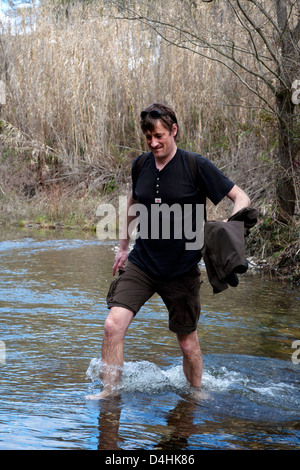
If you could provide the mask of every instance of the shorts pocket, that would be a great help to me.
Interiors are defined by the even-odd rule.
[[[120,270],[119,273],[118,277],[111,282],[107,295],[106,299],[107,303],[110,303],[113,299],[116,289],[116,288],[121,276],[124,272],[124,270]]]

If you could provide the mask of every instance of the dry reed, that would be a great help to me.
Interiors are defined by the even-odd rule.
[[[40,8],[31,10],[31,25],[28,21],[28,12],[23,11],[23,21],[18,23],[17,34],[9,29],[2,36],[5,54],[7,88],[8,92],[7,103],[2,117],[22,133],[30,136],[33,142],[40,142],[43,149],[50,148],[51,152],[37,156],[36,146],[32,149],[31,158],[37,164],[50,165],[54,155],[71,172],[87,165],[98,165],[103,184],[122,171],[128,171],[130,159],[123,158],[129,154],[135,155],[142,150],[144,145],[139,126],[139,114],[141,109],[153,101],[163,101],[172,105],[178,114],[181,130],[181,140],[179,144],[208,156],[240,184],[245,185],[254,195],[263,188],[269,176],[262,178],[262,173],[269,172],[272,167],[271,155],[274,142],[271,119],[263,113],[246,107],[245,90],[235,78],[219,64],[213,63],[187,51],[171,46],[142,24],[113,18],[111,9],[107,10],[103,1],[89,5],[76,4],[66,12],[63,7],[44,2]],[[260,178],[258,186],[254,180],[259,174]]]
[[[10,221],[17,219],[43,221],[62,221],[67,225],[92,226],[95,222],[95,211],[100,199],[99,190],[104,190],[109,199],[119,187],[129,189],[131,159],[146,148],[139,124],[140,111],[151,102],[162,101],[173,106],[178,116],[180,128],[179,146],[196,151],[209,158],[250,195],[254,205],[261,204],[263,221],[254,234],[254,250],[262,255],[268,242],[270,254],[274,246],[271,238],[275,228],[269,203],[275,199],[275,173],[277,144],[276,120],[270,111],[262,108],[258,99],[225,66],[163,40],[158,34],[143,23],[117,18],[121,14],[106,1],[69,3],[65,5],[46,0],[38,7],[20,10],[15,21],[0,28],[1,77],[6,81],[6,105],[0,108],[0,148],[1,154],[0,213]],[[232,21],[224,5],[218,12],[224,27],[231,28],[230,33],[237,36],[241,47],[248,41],[247,32]],[[189,22],[190,29],[199,27],[198,18],[184,17],[187,13],[179,9],[179,2],[168,2],[168,15],[180,15]],[[201,9],[201,19],[205,27],[209,10]],[[211,206],[208,214],[214,219],[220,215]],[[156,2],[157,11],[166,8],[166,2]],[[253,77],[252,84],[254,88],[261,87],[261,82]]]

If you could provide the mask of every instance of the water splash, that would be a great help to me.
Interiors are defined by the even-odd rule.
[[[250,417],[254,414],[274,417],[287,419],[289,414],[292,419],[300,412],[300,400],[297,385],[293,379],[293,370],[288,376],[291,383],[287,383],[287,362],[266,358],[239,356],[230,356],[230,366],[225,366],[219,363],[224,361],[224,356],[213,355],[206,358],[206,365],[203,376],[203,389],[208,392],[215,401],[215,408],[226,414],[242,414]],[[172,391],[179,394],[188,394],[192,390],[183,373],[181,359],[177,359],[180,363],[165,370],[149,361],[125,362],[123,367],[122,380],[117,390],[124,392],[140,392],[146,394],[154,394]],[[102,369],[101,359],[93,358],[85,375],[93,382],[92,388],[102,387],[101,377]],[[265,370],[273,371],[276,369],[276,376],[271,372],[268,378]]]
[[[130,361],[124,363],[121,385],[118,388],[123,391],[136,391],[151,394],[172,389],[184,391],[188,386],[188,384],[182,370],[182,367],[178,365],[166,370],[161,369],[153,363],[146,361],[142,361],[134,362]],[[101,378],[102,370],[102,363],[101,359],[93,358],[90,362],[86,375],[96,386],[102,386]]]
[[[212,391],[221,392],[229,391],[239,386],[242,387],[246,387],[249,381],[249,379],[241,373],[236,371],[230,370],[223,366],[218,369],[213,367],[203,373],[203,385]]]
[[[188,391],[190,387],[184,375],[181,360],[179,359],[180,364],[176,365],[164,370],[155,364],[148,361],[125,362],[122,373],[122,380],[119,389],[123,391],[135,391],[152,394],[171,389],[180,392]],[[222,367],[219,369],[213,367],[205,371],[203,375],[203,388],[210,391],[221,392],[231,391],[239,387],[245,387],[250,380],[242,374]],[[102,363],[101,358],[93,358],[90,362],[90,364],[86,373],[87,378],[91,380],[94,385],[99,386],[103,385],[101,380],[102,372]]]

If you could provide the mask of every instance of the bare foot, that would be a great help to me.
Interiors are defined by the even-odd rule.
[[[211,399],[213,400],[212,396],[206,391],[205,391],[202,389],[195,388],[192,393],[192,398],[197,401],[208,400],[206,399]]]
[[[117,392],[114,390],[110,388],[105,388],[99,393],[91,395],[87,395],[85,398],[89,400],[99,400],[109,398],[117,395]]]

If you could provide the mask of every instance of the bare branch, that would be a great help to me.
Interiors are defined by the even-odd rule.
[[[274,53],[270,44],[265,34],[263,33],[261,28],[255,24],[254,20],[248,15],[245,9],[241,4],[239,0],[236,0],[239,8],[240,10],[247,20],[252,26],[256,31],[262,39],[268,50],[275,63],[279,66],[280,66],[278,59]]]
[[[296,0],[297,6],[297,14],[299,18],[299,19],[292,33],[293,33],[293,36],[297,44],[299,42],[300,38],[300,0]]]
[[[156,26],[164,26],[181,33],[182,37],[187,37],[187,43],[196,46],[200,46],[192,42],[188,37],[190,33],[179,28],[177,26],[156,20],[151,20],[148,18],[140,16],[127,17],[123,16],[122,19],[134,21],[137,20],[148,26],[153,30],[163,39],[168,43],[177,47],[188,50],[198,55],[210,60],[221,64],[231,71],[246,87],[252,93],[259,97],[274,114],[277,114],[275,107],[273,107],[263,95],[254,88],[243,78],[241,74],[236,71],[230,64],[220,58],[214,57],[204,53],[196,49],[182,43],[170,39]],[[273,93],[274,90],[262,75],[256,73],[256,72],[245,66],[234,57],[234,48],[232,54],[224,53],[208,43],[204,46],[200,44],[201,49],[205,48],[212,49],[220,55],[230,59],[231,61],[250,74],[262,79],[271,89]]]
[[[117,17],[116,19],[137,20],[143,23],[149,27],[170,44],[176,45],[178,47],[183,48],[202,56],[220,63],[224,65],[235,74],[250,91],[254,92],[254,90],[232,67],[223,60],[215,58],[213,58],[207,54],[201,53],[197,50],[183,43],[186,39],[186,43],[192,45],[196,48],[209,49],[214,51],[221,56],[228,59],[249,74],[261,79],[274,94],[275,90],[274,87],[264,74],[258,73],[254,70],[246,66],[236,57],[235,52],[239,52],[242,50],[237,47],[233,41],[228,45],[209,42],[205,39],[194,34],[186,30],[179,26],[159,20],[145,17],[146,16],[136,15],[134,11],[132,16]],[[180,39],[176,42],[175,40],[171,40],[163,33],[159,29],[159,27],[163,27],[178,33]],[[269,68],[269,70],[278,80],[281,77],[273,70]],[[257,92],[254,93],[258,96],[261,97]],[[225,47],[225,51],[221,50]],[[254,53],[250,54],[254,57]]]
[[[169,22],[153,17],[149,17],[137,13],[132,8],[121,6],[119,2],[112,2],[119,6],[119,11],[123,9],[124,15],[121,19],[134,20],[142,22],[153,30],[169,43],[179,47],[184,48],[207,58],[218,62],[224,65],[235,74],[250,91],[254,92],[254,88],[248,82],[235,68],[233,65],[237,66],[240,70],[263,81],[273,94],[277,93],[275,87],[269,77],[272,77],[276,79],[285,88],[289,87],[285,80],[285,75],[282,63],[279,57],[273,49],[262,27],[250,15],[246,10],[246,6],[241,4],[240,0],[235,0],[238,6],[234,6],[232,1],[228,2],[231,6],[237,18],[241,25],[248,34],[251,42],[251,48],[245,48],[226,37],[221,41],[209,41],[205,35],[202,36],[194,33],[189,22],[189,31],[181,24],[177,22]],[[275,30],[278,35],[280,30],[271,16],[256,0],[250,0],[256,6],[266,19],[267,23],[276,26]],[[261,45],[257,43],[255,35],[260,38],[270,55],[263,55],[259,49]],[[256,61],[257,69],[255,69],[252,64],[248,67],[243,59],[248,56],[252,57]],[[214,51],[218,58],[205,53],[205,49]],[[176,38],[167,37],[169,32],[177,34]],[[255,94],[264,100],[260,93],[256,91]],[[226,59],[230,61],[232,65],[226,63]],[[276,66],[275,67],[269,66],[269,62]],[[199,48],[203,51],[200,53]],[[163,27],[164,31],[160,31]],[[270,74],[268,77],[266,72]]]
[[[236,9],[232,2],[233,1],[228,0],[238,20],[249,36],[251,44],[253,48],[253,53],[257,61],[257,64],[260,70],[261,74],[261,76],[263,76],[265,81],[268,82],[268,85],[272,92],[275,93],[275,89],[271,82],[266,78],[261,66],[265,67],[272,75],[280,81],[282,81],[283,86],[285,84],[282,80],[279,74],[267,64],[262,55],[258,53],[258,46],[256,44],[255,38],[253,33],[250,28],[246,25],[238,11]],[[256,31],[256,28],[253,29]],[[270,60],[270,57],[267,58]]]
[[[300,0],[297,0],[297,12],[299,19],[297,24],[294,30],[294,33],[297,39],[298,42],[300,34],[300,33],[299,29],[300,31]],[[295,31],[297,28],[297,32],[298,36],[296,36],[296,31]]]
[[[273,27],[277,32],[280,37],[281,32],[276,23],[271,16],[262,6],[257,0],[248,0],[255,5],[268,20],[272,25]]]

